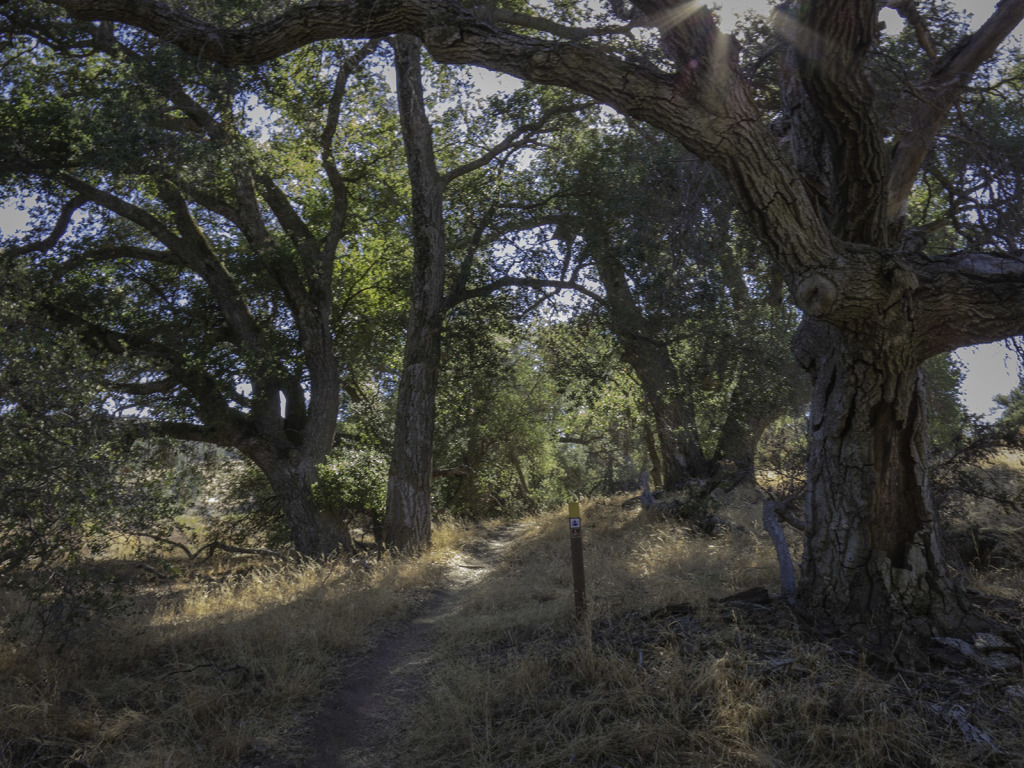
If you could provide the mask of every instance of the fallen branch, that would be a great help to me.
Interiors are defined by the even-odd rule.
[[[782,595],[791,605],[795,603],[796,595],[795,572],[785,535],[779,520],[788,522],[801,530],[805,527],[802,521],[793,518],[789,511],[791,507],[799,497],[799,495],[790,496],[780,501],[768,497],[762,493],[763,504],[762,523],[775,548],[780,569],[780,578]]]
[[[203,545],[194,551],[186,545],[173,539],[148,532],[129,531],[120,533],[123,535],[144,538],[181,550],[189,560],[195,560],[205,553],[206,558],[211,557],[217,549],[234,554],[245,554],[284,559],[289,559],[289,553],[263,548],[251,548],[232,545],[216,540]]]

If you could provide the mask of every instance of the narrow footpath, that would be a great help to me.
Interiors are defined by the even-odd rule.
[[[432,660],[434,648],[446,621],[458,612],[461,600],[469,588],[486,577],[501,560],[507,548],[524,529],[522,524],[511,524],[490,532],[458,555],[449,565],[444,582],[421,603],[410,616],[386,629],[371,650],[355,660],[345,674],[340,686],[324,700],[311,728],[311,757],[302,764],[302,768],[399,768],[398,756],[394,754],[390,736],[396,702],[409,702],[414,699]]]

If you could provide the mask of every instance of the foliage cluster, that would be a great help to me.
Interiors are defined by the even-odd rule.
[[[318,504],[322,510],[336,520],[338,525],[357,527],[363,532],[370,531],[377,546],[382,542],[380,528],[385,505],[388,465],[388,456],[381,451],[368,447],[342,445],[332,451],[325,462],[318,467],[318,480],[313,490]]]

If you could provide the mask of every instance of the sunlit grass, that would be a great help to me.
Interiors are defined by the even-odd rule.
[[[533,518],[492,577],[475,586],[446,630],[432,674],[412,712],[397,722],[394,755],[382,755],[382,765],[503,767],[518,766],[690,766],[702,768],[850,766],[854,768],[986,765],[1012,765],[1024,746],[1017,724],[1024,706],[997,686],[988,686],[982,696],[937,676],[885,678],[865,667],[857,654],[813,639],[783,609],[764,621],[716,601],[727,595],[756,585],[778,590],[778,573],[771,545],[755,526],[760,512],[756,497],[747,491],[729,496],[718,513],[735,524],[733,530],[714,538],[697,536],[682,523],[648,519],[637,509],[624,509],[619,498],[584,505],[582,513],[590,615],[586,630],[574,622],[569,565],[567,513],[561,510]],[[957,725],[955,706],[963,705],[977,731]]]
[[[468,528],[443,520],[435,529],[436,549],[420,558],[349,563],[340,561],[266,564],[244,557],[205,563],[177,562],[183,579],[152,584],[137,597],[137,611],[88,630],[70,649],[59,655],[36,643],[0,647],[0,766],[83,764],[140,768],[156,766],[189,768],[237,764],[245,755],[300,756],[303,732],[319,699],[336,680],[346,653],[365,651],[377,627],[407,610],[422,589],[435,587],[453,550],[472,534]]]
[[[937,672],[882,676],[868,668],[854,650],[809,636],[785,609],[740,610],[719,599],[754,586],[779,590],[773,547],[759,528],[760,503],[750,487],[723,498],[717,512],[734,526],[714,538],[697,534],[684,522],[655,519],[620,497],[582,504],[589,616],[582,627],[574,618],[567,509],[559,509],[516,522],[516,535],[481,576],[461,583],[414,694],[394,701],[377,764],[384,768],[506,768],[558,766],[692,766],[696,768],[753,768],[1013,766],[1024,751],[1024,697],[1012,693],[1020,678]],[[442,518],[434,527],[434,550],[421,558],[268,564],[248,557],[181,564],[178,579],[152,582],[137,598],[138,612],[90,630],[62,656],[41,645],[5,645],[0,651],[0,765],[176,766],[301,765],[319,703],[338,682],[353,654],[367,652],[380,628],[401,620],[465,558],[458,551],[480,539],[482,528]],[[1019,602],[1024,584],[1021,568],[974,573],[972,585],[998,597]],[[492,521],[491,533],[508,521]]]

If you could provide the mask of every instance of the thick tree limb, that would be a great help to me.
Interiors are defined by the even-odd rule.
[[[340,38],[366,39],[404,33],[420,37],[438,62],[481,66],[538,83],[569,87],[672,135],[687,149],[713,165],[731,182],[739,202],[800,307],[809,314],[854,332],[918,333],[909,326],[926,319],[899,311],[897,303],[911,295],[913,280],[891,265],[891,237],[899,231],[904,202],[941,122],[969,79],[1024,16],[1024,0],[1002,0],[989,20],[959,48],[949,54],[924,91],[911,131],[901,140],[890,162],[870,109],[872,95],[861,65],[875,33],[875,0],[822,0],[806,3],[797,19],[807,30],[793,38],[802,46],[800,72],[830,131],[836,161],[831,193],[840,206],[826,222],[791,158],[785,156],[746,89],[729,36],[722,35],[697,1],[637,0],[636,6],[660,28],[663,49],[678,69],[672,75],[590,43],[523,34],[502,26],[501,19],[451,0],[318,0],[292,7],[274,19],[236,29],[223,29],[151,0],[55,0],[78,18],[125,21],[160,36],[196,56],[231,66],[261,63],[317,40]],[[961,313],[964,329],[956,338],[973,341],[996,332],[983,318],[972,338],[973,317]],[[879,297],[889,293],[892,303],[881,307]]]
[[[533,278],[506,276],[477,287],[463,291],[457,298],[457,303],[492,294],[496,291],[506,287],[518,287],[538,289],[572,290],[600,303],[605,301],[603,297],[587,288],[583,285],[573,281],[563,280],[552,280]]]
[[[313,42],[334,39],[380,39],[395,33],[415,34],[433,21],[441,23],[449,18],[450,12],[447,3],[440,7],[428,0],[316,0],[291,7],[277,18],[236,29],[218,27],[156,0],[60,0],[54,4],[64,7],[73,18],[116,21],[132,25],[172,42],[187,53],[228,66],[250,66],[264,63]],[[472,17],[471,11],[463,10],[461,15]]]
[[[776,17],[776,28],[795,48],[802,84],[813,108],[819,118],[808,123],[817,128],[823,119],[828,136],[816,150],[830,154],[832,176],[828,179],[833,231],[846,240],[885,246],[878,236],[888,234],[882,226],[889,158],[883,143],[883,132],[878,122],[873,88],[868,80],[864,61],[877,34],[877,9],[875,0],[819,0],[799,5],[799,13],[780,9]]]
[[[198,274],[210,289],[225,319],[240,343],[252,353],[261,349],[261,330],[243,297],[237,283],[216,254],[205,234],[193,217],[186,200],[179,190],[167,184],[161,184],[161,198],[172,212],[186,245],[175,249],[180,261]]]
[[[1001,0],[988,20],[973,34],[946,55],[945,59],[929,80],[913,96],[918,102],[910,129],[900,140],[894,152],[888,186],[886,215],[890,224],[905,217],[908,197],[921,167],[950,108],[962,94],[968,82],[982,65],[992,57],[997,49],[1024,18],[1024,0]]]
[[[578,41],[590,38],[611,35],[625,34],[638,25],[634,20],[626,24],[591,28],[571,27],[540,17],[482,4],[474,9],[482,20],[530,29],[565,39]]]
[[[986,252],[955,252],[933,260],[921,255],[912,262],[920,285],[914,295],[914,301],[921,318],[921,350],[919,355],[922,359],[967,345],[995,341],[1024,334],[1024,255]]]
[[[147,423],[153,433],[165,437],[186,441],[208,443],[228,448],[238,449],[240,437],[245,433],[244,427],[241,423],[228,425],[207,426],[188,422],[177,422],[169,420],[158,420]]]

